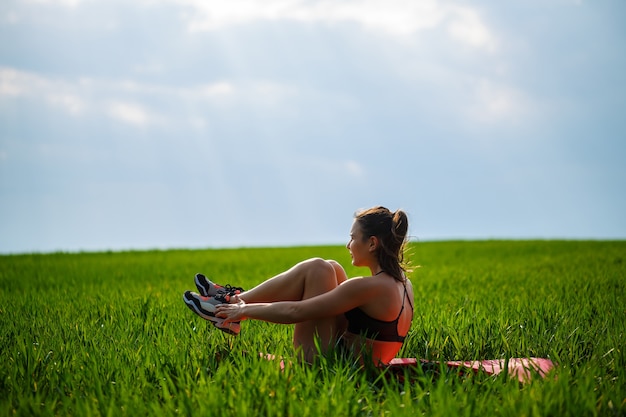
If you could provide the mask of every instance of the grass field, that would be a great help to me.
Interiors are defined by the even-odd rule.
[[[443,360],[464,360],[538,356],[550,358],[559,364],[552,376],[523,385],[502,375],[493,378],[482,374],[462,377],[453,373],[434,378],[425,373],[410,384],[360,369],[344,360],[322,359],[315,366],[291,365],[282,373],[275,362],[258,359],[255,352],[268,352],[291,357],[291,327],[259,322],[243,322],[240,337],[228,337],[190,312],[181,301],[183,290],[194,288],[193,275],[202,271],[219,281],[249,287],[307,257],[318,256],[339,260],[353,277],[367,272],[349,267],[349,257],[344,247],[318,247],[0,256],[0,415],[76,415],[127,416],[192,415],[389,416],[404,415],[449,416],[453,415],[508,416],[626,415],[626,242],[486,241],[482,242],[426,242],[411,245],[410,258],[416,269],[410,274],[415,290],[415,319],[401,356]]]

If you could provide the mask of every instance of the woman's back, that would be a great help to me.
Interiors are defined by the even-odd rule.
[[[367,356],[371,355],[375,364],[381,363],[388,363],[399,351],[411,326],[413,314],[413,293],[410,281],[399,282],[390,276],[366,278],[378,280],[380,296],[362,306],[352,309],[344,314],[347,321],[347,330],[342,337],[350,349],[354,353]],[[368,351],[363,351],[364,346]]]

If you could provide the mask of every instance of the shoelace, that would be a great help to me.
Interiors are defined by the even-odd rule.
[[[231,297],[246,290],[240,287],[235,287],[228,284],[217,289],[217,294],[213,297],[217,300],[224,303],[228,303]]]
[[[235,287],[228,284],[226,284],[226,285],[218,289],[218,293],[226,293],[230,295],[234,295],[242,292],[246,290],[240,287]]]

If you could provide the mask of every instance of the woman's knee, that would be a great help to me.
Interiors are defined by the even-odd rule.
[[[303,296],[306,298],[320,294],[331,290],[338,285],[335,270],[331,263],[321,258],[313,258],[303,262],[307,269],[307,277]]]
[[[311,258],[303,262],[307,268],[307,272],[314,274],[318,276],[335,275],[335,269],[333,266],[332,261],[328,261],[324,259],[320,258]]]
[[[337,261],[333,260],[327,260],[327,261],[333,268],[335,273],[336,281],[338,285],[347,280],[348,278],[346,273],[344,269]]]

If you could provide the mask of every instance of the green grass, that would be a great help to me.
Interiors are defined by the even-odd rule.
[[[265,351],[292,358],[290,326],[244,321],[241,336],[234,338],[217,331],[187,309],[180,298],[184,290],[193,288],[193,274],[203,271],[221,282],[249,287],[303,259],[314,256],[333,258],[349,266],[348,252],[342,247],[321,247],[0,256],[0,386],[0,415],[129,415],[295,415],[299,416],[468,415],[626,415],[626,290],[626,242],[488,241],[484,242],[430,242],[411,245],[411,260],[417,267],[411,275],[415,291],[415,321],[401,355],[439,360],[464,360],[538,356],[551,358],[559,364],[553,376],[522,385],[504,376],[491,377],[481,374],[464,378],[452,373],[435,379],[420,373],[415,382],[401,384],[395,379],[360,370],[353,363],[327,358],[312,367],[294,364],[281,372],[276,362],[260,360],[254,353]],[[350,276],[366,273],[348,266]]]

